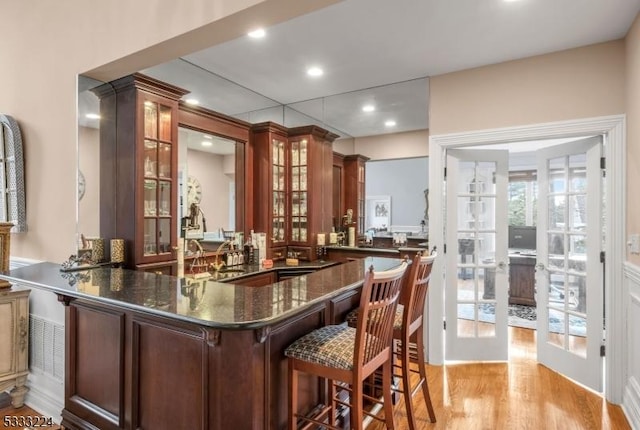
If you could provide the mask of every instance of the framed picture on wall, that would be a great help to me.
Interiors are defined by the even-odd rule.
[[[366,196],[366,207],[367,205],[365,223],[367,228],[382,229],[389,229],[391,222],[391,196]]]

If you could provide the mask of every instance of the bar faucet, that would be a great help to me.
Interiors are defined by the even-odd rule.
[[[225,262],[220,260],[220,255],[222,251],[223,248],[227,245],[229,245],[232,250],[233,246],[233,241],[227,240],[220,244],[216,251],[215,259],[214,262],[210,263],[210,266],[213,270],[218,271],[223,268],[226,264]]]

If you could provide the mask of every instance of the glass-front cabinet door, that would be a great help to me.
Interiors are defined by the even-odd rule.
[[[147,100],[143,102],[144,109],[144,122],[143,126],[144,134],[143,162],[142,166],[143,174],[143,193],[144,197],[143,208],[144,221],[143,226],[143,257],[171,253],[172,213],[171,207],[173,186],[172,175],[172,162],[174,147],[174,143],[172,139],[172,108],[157,102]]]
[[[272,243],[276,246],[286,243],[285,229],[286,223],[286,158],[285,141],[278,139],[272,139],[271,143],[272,165]]]
[[[307,163],[308,145],[308,141],[304,139],[299,141],[293,141],[290,148],[291,158],[291,222],[290,226],[291,230],[291,238],[292,242],[307,242],[308,234],[307,224],[308,202],[308,167]]]

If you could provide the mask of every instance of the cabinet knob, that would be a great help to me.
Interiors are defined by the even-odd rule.
[[[542,263],[537,263],[535,266],[536,270],[543,271],[546,269],[545,265]]]

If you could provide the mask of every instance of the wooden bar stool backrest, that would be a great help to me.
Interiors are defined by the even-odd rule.
[[[409,333],[413,333],[419,326],[423,324],[425,303],[426,297],[428,290],[433,263],[437,256],[436,252],[423,257],[419,252],[413,259],[406,280],[406,285],[402,290],[402,296],[399,302],[404,305],[402,327]]]
[[[393,323],[405,273],[408,264],[404,262],[397,268],[382,272],[375,272],[372,266],[366,273],[362,291],[356,329],[354,360],[355,379],[359,379],[357,375],[370,374],[384,362],[390,355],[393,332]]]

